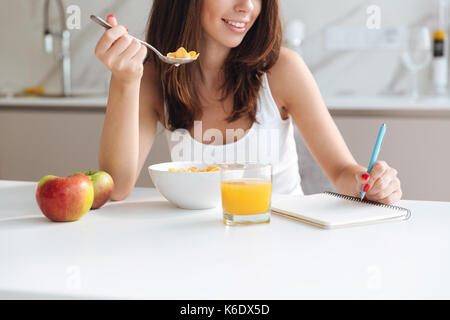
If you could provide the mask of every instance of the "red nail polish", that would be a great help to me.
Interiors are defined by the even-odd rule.
[[[367,198],[368,197],[364,196],[363,200],[367,200]]]
[[[362,175],[362,179],[366,180],[366,182],[369,178],[370,177],[369,174],[365,173],[363,174]]]
[[[112,18],[114,18],[114,15],[113,14],[109,14],[107,17],[107,19]]]
[[[370,189],[370,185],[368,184],[366,184],[363,189],[364,192],[366,192]]]
[[[126,28],[127,33],[128,32],[128,28]]]

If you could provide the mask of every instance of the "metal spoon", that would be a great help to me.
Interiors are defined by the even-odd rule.
[[[166,63],[175,65],[177,67],[182,64],[186,64],[195,61],[195,59],[191,58],[178,58],[168,57],[162,54],[155,48],[151,45],[146,42],[143,41],[132,36],[130,36],[137,40],[142,44],[153,51],[158,57],[161,60]],[[112,26],[104,20],[101,18],[95,15],[90,15],[91,20],[92,20],[103,27],[108,29],[112,28]]]

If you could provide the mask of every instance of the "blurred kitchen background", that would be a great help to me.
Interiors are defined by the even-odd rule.
[[[450,189],[447,185],[450,175],[446,167],[450,162],[450,102],[446,80],[448,73],[448,1],[428,0],[280,0],[286,32],[285,45],[299,52],[314,75],[329,109],[357,161],[364,166],[368,165],[379,127],[383,123],[387,123],[388,129],[379,158],[386,161],[399,172],[405,199],[450,201]],[[46,174],[65,176],[77,171],[97,168],[98,145],[103,124],[110,73],[94,56],[94,48],[103,30],[88,19],[92,13],[104,17],[113,12],[121,24],[129,27],[129,33],[143,39],[151,6],[151,0],[108,0],[98,1],[78,0],[62,0],[64,17],[59,14],[58,0],[48,1],[48,20],[45,13],[47,0],[0,0],[0,179],[37,181]],[[301,135],[296,132],[303,188],[306,194],[334,189],[303,143]],[[153,186],[146,169],[149,164],[170,160],[164,136],[159,135],[137,182],[137,186]],[[51,33],[59,33],[63,21],[72,26],[77,24],[78,9],[80,28],[68,30],[62,35],[44,37],[46,20]],[[418,97],[411,98],[412,70],[417,69]],[[436,49],[435,43],[445,56],[432,57]],[[415,35],[413,47],[408,47],[411,34]],[[70,93],[71,97],[63,97],[63,92]],[[421,52],[410,52],[412,48]],[[411,60],[405,53],[411,53]]]

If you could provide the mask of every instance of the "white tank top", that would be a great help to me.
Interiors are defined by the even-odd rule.
[[[185,161],[202,162],[213,165],[219,163],[238,163],[249,162],[268,163],[272,165],[272,192],[280,194],[303,195],[303,191],[301,187],[297,152],[294,137],[294,128],[291,116],[287,119],[283,120],[271,93],[266,73],[264,74],[261,88],[258,97],[256,118],[258,122],[254,123],[244,136],[235,142],[221,145],[213,144],[204,144],[199,141],[210,140],[212,134],[219,141],[223,141],[221,132],[217,129],[213,132],[209,130],[204,131],[205,138],[201,139],[202,131],[200,121],[194,128],[194,139],[186,129],[179,129],[172,131],[165,129],[172,161]],[[165,118],[168,119],[167,108]]]

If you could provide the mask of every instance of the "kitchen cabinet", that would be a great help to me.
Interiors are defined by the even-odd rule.
[[[450,189],[448,185],[450,174],[447,167],[450,162],[450,149],[448,141],[450,137],[450,116],[431,117],[427,118],[421,117],[402,117],[390,116],[334,115],[334,119],[345,140],[357,162],[367,167],[369,163],[380,125],[386,123],[387,129],[379,156],[379,160],[384,160],[392,167],[396,168],[402,185],[404,199],[450,201]]]
[[[398,170],[403,192],[403,199],[450,201],[450,189],[447,185],[450,175],[447,166],[450,162],[450,150],[448,142],[450,135],[450,98],[445,96],[438,97],[430,96],[425,96],[413,101],[402,96],[384,97],[356,97],[329,97],[325,99],[327,105],[345,140],[356,160],[364,166],[368,166],[379,128],[382,123],[387,123],[387,130],[379,157]]]
[[[37,181],[42,177],[48,174],[52,174],[60,176],[66,176],[77,171],[98,168],[98,148],[104,119],[105,107],[66,107],[62,108],[38,107],[14,107],[0,107],[0,179],[11,180]],[[164,135],[160,135],[155,142],[155,147],[151,152],[145,164],[137,182],[137,186],[153,186],[146,168],[151,164],[166,161],[170,158]]]
[[[434,109],[427,104],[412,106],[395,107],[395,102],[388,101],[383,104],[364,105],[362,101],[359,107],[350,101],[341,104],[331,99],[327,104],[334,119],[346,142],[355,158],[361,165],[368,166],[379,127],[383,123],[387,123],[387,130],[379,158],[398,170],[402,186],[404,199],[450,201],[450,189],[447,185],[450,175],[447,165],[450,161],[450,147],[447,141],[450,137],[450,108],[443,104]],[[37,181],[46,174],[65,176],[77,171],[98,167],[98,147],[104,119],[105,101],[98,103],[71,104],[67,106],[46,103],[39,105],[26,104],[9,106],[0,102],[0,179],[7,180]],[[328,190],[332,190],[333,186],[307,150],[299,133],[296,132],[297,149],[299,154],[303,189],[306,194]],[[136,183],[137,187],[153,187],[152,182],[146,168],[153,163],[170,161],[170,156],[165,136],[159,126],[155,143]]]

